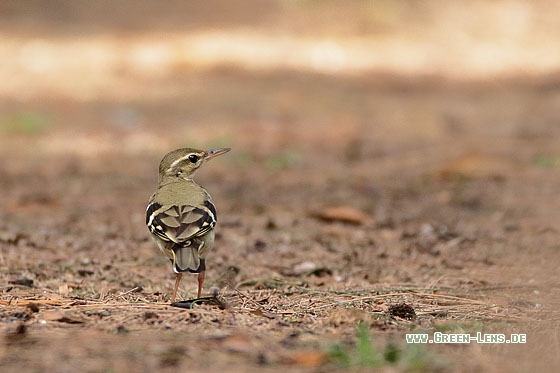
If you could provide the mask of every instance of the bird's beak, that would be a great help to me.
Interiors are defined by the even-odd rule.
[[[206,154],[205,160],[208,160],[225,153],[229,152],[232,149],[230,148],[218,148],[216,149],[212,149],[207,151],[207,156]]]

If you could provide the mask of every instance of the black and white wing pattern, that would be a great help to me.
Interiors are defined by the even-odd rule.
[[[217,219],[216,209],[211,201],[207,200],[201,205],[197,207],[189,205],[169,205],[163,206],[157,202],[153,202],[148,205],[146,213],[146,224],[153,235],[161,240],[181,245],[189,246],[192,239],[203,236],[209,232],[215,227]]]

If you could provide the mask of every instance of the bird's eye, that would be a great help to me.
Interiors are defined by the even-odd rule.
[[[188,158],[191,163],[197,163],[199,159],[199,156],[195,154],[190,154]]]

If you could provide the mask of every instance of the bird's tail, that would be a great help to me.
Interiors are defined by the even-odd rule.
[[[192,244],[186,247],[181,247],[174,249],[175,256],[174,267],[175,272],[199,272],[201,265],[201,259],[200,259],[197,245]]]

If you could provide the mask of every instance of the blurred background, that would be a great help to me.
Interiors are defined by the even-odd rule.
[[[48,200],[49,196],[27,196],[39,192],[59,196],[66,187],[50,192],[43,190],[46,181],[61,175],[80,179],[81,173],[99,173],[116,182],[122,181],[123,194],[130,197],[131,183],[139,183],[138,196],[149,194],[159,159],[171,149],[187,146],[201,148],[228,146],[235,150],[211,168],[224,180],[249,190],[244,180],[249,179],[265,201],[270,195],[290,201],[293,194],[271,191],[265,181],[300,185],[302,205],[347,200],[346,187],[372,192],[362,201],[367,209],[376,210],[370,195],[384,189],[383,182],[408,184],[425,176],[501,177],[519,169],[559,169],[560,65],[560,21],[556,15],[560,5],[553,1],[500,0],[496,1],[327,1],[284,0],[183,2],[133,1],[5,1],[0,4],[0,160],[4,186],[13,196],[3,202],[16,211],[25,201]],[[540,214],[549,220],[554,213],[545,206]],[[22,180],[36,191],[21,191]],[[217,177],[209,170],[208,178],[201,174],[203,182]]]
[[[13,150],[88,157],[116,152],[130,154],[159,154],[177,146],[232,145],[243,162],[281,152],[272,162],[296,162],[333,153],[333,163],[343,151],[381,155],[443,145],[449,153],[459,150],[446,145],[460,137],[460,150],[481,150],[489,146],[513,146],[507,141],[549,138],[556,130],[560,52],[558,45],[560,22],[556,16],[560,5],[553,1],[500,0],[496,1],[318,1],[292,0],[183,2],[133,1],[8,1],[0,3],[0,121],[2,153],[14,154]]]
[[[420,216],[441,218],[443,209],[430,209],[434,201],[443,206],[457,202],[450,219],[460,221],[463,206],[475,207],[500,198],[510,219],[536,219],[546,225],[557,217],[555,184],[560,166],[559,142],[560,94],[560,20],[556,15],[560,5],[552,1],[336,1],[275,0],[182,2],[134,1],[6,1],[0,3],[0,159],[4,211],[23,225],[61,206],[79,206],[103,221],[116,202],[124,205],[133,222],[131,230],[144,237],[143,205],[155,186],[157,165],[163,154],[177,147],[231,147],[235,150],[200,174],[200,183],[217,183],[225,211],[233,211],[240,206],[278,206],[304,215],[311,208],[348,203],[384,220],[408,221]],[[456,177],[479,180],[467,187],[437,184],[437,180]],[[512,180],[507,189],[492,180]],[[537,207],[538,196],[549,202]],[[407,203],[397,201],[403,196],[411,197]],[[436,184],[421,184],[426,180],[436,180]],[[98,223],[92,219],[84,228]]]

